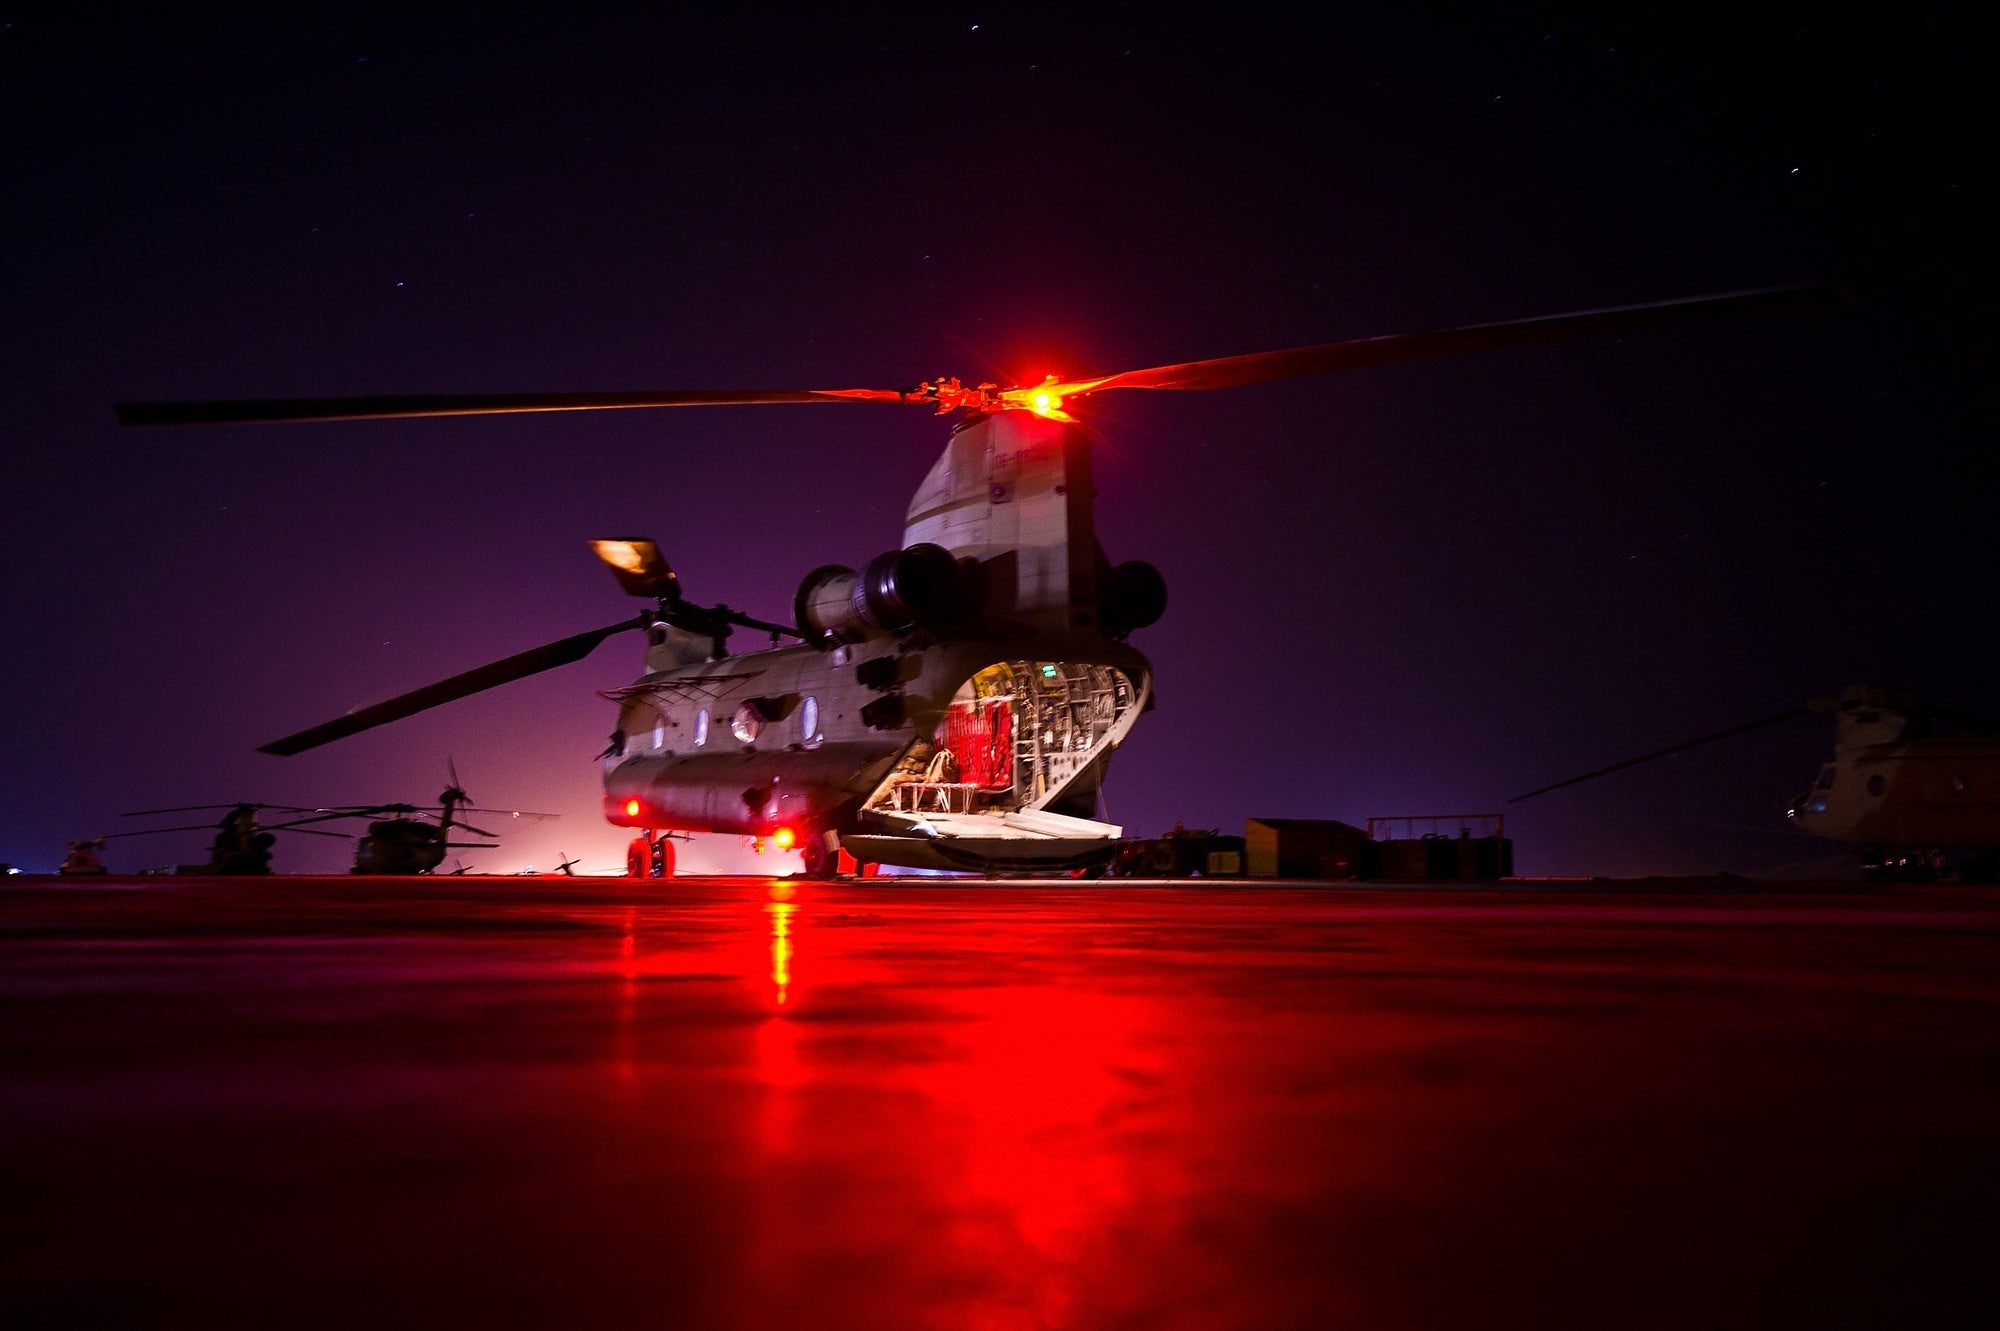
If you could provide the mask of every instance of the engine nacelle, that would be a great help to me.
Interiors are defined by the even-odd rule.
[[[1098,591],[1098,611],[1100,624],[1107,636],[1121,640],[1134,630],[1150,626],[1161,618],[1166,607],[1167,593],[1163,577],[1151,563],[1134,560],[1103,570]]]
[[[922,543],[904,549],[887,552],[872,559],[859,571],[843,566],[827,565],[808,573],[795,597],[795,620],[806,640],[823,649],[946,622],[959,608],[958,566],[949,552],[936,544]]]

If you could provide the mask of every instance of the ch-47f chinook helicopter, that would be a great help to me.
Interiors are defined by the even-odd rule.
[[[1855,846],[1864,878],[1926,880],[1955,876],[1965,882],[1991,882],[2000,876],[2000,723],[1957,708],[1920,704],[1914,695],[1959,692],[1956,688],[1901,690],[1859,684],[1844,692],[1560,781],[1513,798],[1516,802],[1810,714],[1832,715],[1835,728],[1834,752],[1809,787],[1790,802],[1786,815],[1802,831]]]
[[[595,541],[625,591],[652,603],[636,616],[532,649],[262,746],[287,756],[583,657],[615,633],[642,632],[647,642],[644,674],[612,695],[619,717],[601,766],[606,819],[639,832],[630,861],[635,872],[672,873],[671,831],[736,833],[802,849],[808,875],[826,875],[843,849],[858,862],[993,872],[1066,870],[1099,864],[1119,850],[1121,829],[1094,817],[1109,758],[1153,701],[1151,666],[1127,638],[1161,618],[1167,589],[1151,564],[1110,560],[1093,533],[1090,434],[1071,413],[1093,395],[1116,390],[1212,390],[1482,350],[1631,332],[1703,319],[1820,306],[1826,287],[1771,288],[1189,362],[1020,387],[940,379],[912,388],[414,396],[119,404],[124,424],[216,424],[759,404],[903,404],[960,414],[944,450],[911,501],[901,542],[858,569],[829,565],[808,572],[796,589],[793,624],[776,624],[686,599],[672,569],[650,539]],[[726,642],[735,627],[773,634],[771,648],[732,654]]]

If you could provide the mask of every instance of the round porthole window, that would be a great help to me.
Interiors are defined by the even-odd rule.
[[[818,742],[821,737],[820,728],[819,710],[816,697],[808,696],[802,700],[799,710],[800,734],[803,742],[810,744]]]
[[[1866,786],[1869,796],[1881,796],[1886,788],[1886,778],[1880,773],[1869,776]]]
[[[708,737],[710,719],[708,710],[705,708],[698,710],[695,720],[693,742],[696,747],[704,746]]]
[[[745,704],[734,713],[731,722],[732,733],[740,742],[751,743],[756,739],[762,727],[762,720],[756,709],[751,704]]]

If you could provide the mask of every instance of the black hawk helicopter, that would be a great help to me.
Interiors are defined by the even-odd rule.
[[[2000,876],[2000,721],[1957,708],[1918,702],[1918,696],[1972,691],[1960,686],[1902,689],[1857,684],[1836,697],[1826,697],[1541,787],[1510,800],[1516,802],[1816,713],[1834,718],[1834,752],[1807,789],[1792,799],[1785,815],[1799,830],[1854,846],[1864,878],[1926,881],[1953,876],[1964,882],[1991,882]]]
[[[130,812],[122,816],[139,817],[226,810],[218,823],[182,825],[108,834],[103,840],[194,830],[215,830],[206,864],[177,866],[177,872],[192,874],[236,875],[270,873],[277,831],[296,831],[309,835],[349,837],[348,833],[300,826],[320,819],[312,816],[325,810],[265,803],[239,802],[232,804],[189,806]],[[309,815],[273,823],[263,822],[259,815],[272,809],[284,814]]]
[[[558,815],[473,807],[453,765],[449,763],[449,783],[431,807],[402,803],[329,807],[314,811],[316,816],[298,819],[286,826],[297,829],[303,824],[351,819],[369,819],[367,833],[359,838],[352,873],[360,875],[417,875],[433,873],[443,862],[446,850],[498,850],[493,842],[500,834],[471,825],[463,816],[467,813],[548,820]],[[449,839],[455,829],[487,840],[480,842],[462,842]]]
[[[620,711],[602,766],[604,816],[639,833],[628,860],[633,873],[671,873],[669,833],[728,832],[801,849],[809,876],[833,872],[843,851],[857,862],[986,872],[1071,870],[1100,864],[1121,849],[1121,827],[1097,820],[1098,794],[1110,757],[1153,701],[1151,666],[1127,639],[1160,619],[1168,598],[1159,572],[1143,561],[1112,562],[1093,533],[1090,434],[1070,413],[1091,396],[1116,390],[1213,390],[1485,350],[1627,333],[1706,319],[1822,307],[1832,294],[1819,285],[1754,290],[1189,362],[1019,387],[941,378],[912,388],[434,395],[118,404],[125,425],[223,424],[761,404],[900,405],[959,414],[944,451],[912,498],[900,544],[855,569],[831,564],[808,572],[797,588],[791,625],[690,602],[657,545],[640,537],[593,542],[627,593],[652,603],[638,615],[531,649],[272,742],[263,751],[288,756],[580,658],[617,633],[645,635],[645,672],[610,696]],[[732,655],[726,641],[736,627],[774,634],[771,648]]]

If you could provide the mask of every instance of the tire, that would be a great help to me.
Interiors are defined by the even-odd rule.
[[[835,858],[828,852],[823,834],[815,833],[807,837],[801,848],[805,874],[810,879],[821,880],[831,878]]]
[[[651,845],[645,837],[638,837],[628,844],[626,876],[633,878],[644,878],[651,875]]]
[[[670,837],[662,835],[655,844],[652,859],[653,876],[663,879],[672,879],[675,874],[676,853],[674,843]]]

